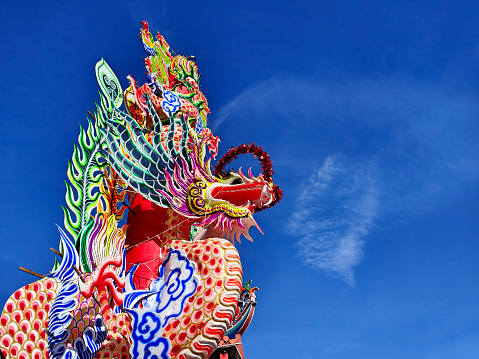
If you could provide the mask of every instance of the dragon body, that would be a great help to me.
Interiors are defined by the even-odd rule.
[[[59,227],[61,260],[47,276],[18,290],[8,299],[0,318],[0,343],[2,354],[9,358],[209,358],[226,334],[234,335],[251,319],[256,287],[243,286],[241,260],[233,243],[243,235],[250,240],[249,229],[256,224],[254,212],[271,206],[281,199],[281,191],[272,183],[270,167],[258,175],[221,171],[229,159],[223,158],[213,173],[210,162],[217,154],[219,141],[207,127],[208,104],[199,87],[200,76],[194,60],[173,54],[161,34],[154,40],[146,23],[142,23],[141,38],[148,55],[146,59],[147,81],[141,87],[129,76],[130,86],[123,92],[115,75],[103,59],[96,65],[96,74],[102,93],[94,118],[86,130],[82,129],[72,159],[69,163],[64,228]],[[259,147],[241,145],[238,152],[256,154],[264,164],[270,159]],[[129,212],[126,226],[119,225],[128,206]]]

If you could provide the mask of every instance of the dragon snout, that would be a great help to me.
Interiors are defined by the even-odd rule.
[[[259,181],[254,183],[249,183],[238,185],[219,185],[214,187],[210,192],[210,196],[216,200],[226,201],[237,207],[247,207],[252,213],[256,207],[261,208],[272,202],[274,198],[274,193],[271,185],[263,181]]]

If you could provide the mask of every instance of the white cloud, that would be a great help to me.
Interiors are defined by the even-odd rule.
[[[302,236],[297,245],[300,255],[308,265],[341,276],[350,283],[354,283],[353,269],[361,260],[365,237],[376,223],[387,225],[407,223],[410,218],[442,210],[466,193],[468,187],[479,179],[478,105],[475,95],[446,83],[430,83],[404,78],[352,78],[337,76],[341,80],[316,79],[312,80],[283,76],[259,83],[244,90],[212,117],[213,128],[236,133],[253,129],[274,152],[273,159],[277,178],[281,176],[290,182],[278,184],[301,205],[291,213],[290,229],[292,234]],[[329,153],[342,153],[346,157],[330,156],[321,167],[304,185],[302,193],[296,193],[300,181]],[[379,191],[381,195],[380,212],[378,201]]]
[[[229,103],[222,107],[218,113],[212,117],[212,127],[213,133],[224,122],[228,120],[233,120],[241,114],[246,117],[252,118],[252,115],[261,117],[268,116],[291,116],[295,118],[300,118],[306,116],[311,116],[312,111],[316,110],[322,107],[320,99],[326,97],[330,98],[332,94],[332,90],[307,81],[290,78],[273,78],[269,80],[255,84],[249,87],[232,99]]]
[[[329,156],[317,173],[307,180],[297,202],[297,208],[293,213],[288,226],[290,232],[303,236],[297,243],[299,254],[306,265],[340,276],[350,284],[354,285],[354,266],[358,265],[363,254],[364,238],[373,226],[378,204],[376,190],[372,176],[374,167],[371,163],[338,156]]]

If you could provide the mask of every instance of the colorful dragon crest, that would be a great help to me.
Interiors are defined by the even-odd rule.
[[[228,151],[213,171],[209,162],[217,156],[219,139],[213,135],[207,125],[208,104],[199,87],[200,75],[193,57],[174,56],[161,34],[154,40],[147,23],[142,22],[141,39],[149,56],[145,59],[147,82],[139,87],[130,75],[130,86],[123,91],[116,76],[103,59],[97,63],[95,71],[102,93],[100,102],[86,130],[81,129],[72,159],[68,164],[64,229],[59,227],[61,263],[56,262],[51,273],[15,292],[8,300],[0,318],[0,344],[3,355],[9,358],[209,358],[224,340],[242,334],[253,317],[256,289],[243,284],[241,263],[233,242],[242,235],[251,240],[248,230],[254,225],[261,231],[254,218],[254,213],[278,203],[282,194],[272,180],[271,162],[266,152],[256,145],[242,145]],[[260,160],[264,172],[258,176],[237,171],[224,171],[225,165],[242,153],[251,153]],[[119,224],[129,208],[127,224]]]

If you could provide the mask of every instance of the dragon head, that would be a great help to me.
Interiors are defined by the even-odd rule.
[[[265,180],[262,174],[255,178],[249,169],[248,176],[243,175],[240,167],[238,173],[230,171],[227,175],[215,175],[211,173],[209,160],[205,162],[199,154],[206,152],[204,148],[206,140],[202,140],[198,145],[194,142],[193,149],[190,153],[190,164],[180,158],[181,164],[175,163],[175,170],[172,176],[165,170],[167,190],[162,193],[173,209],[185,216],[196,219],[196,226],[208,229],[208,233],[213,233],[217,237],[229,236],[234,242],[235,235],[239,242],[241,233],[248,239],[252,240],[248,232],[249,228],[254,225],[262,232],[253,217],[255,211],[269,206],[277,196],[271,183]]]
[[[238,153],[228,152],[219,162],[214,174],[211,170],[211,159],[205,160],[208,150],[214,159],[218,150],[219,139],[213,136],[207,126],[206,115],[209,111],[206,100],[199,88],[200,76],[195,63],[189,58],[171,55],[169,46],[160,34],[154,42],[148,28],[147,23],[143,23],[141,36],[144,47],[150,56],[145,60],[147,71],[147,82],[139,88],[130,76],[130,85],[124,93],[126,113],[120,110],[117,102],[104,92],[108,105],[103,105],[101,113],[97,114],[97,118],[101,118],[99,129],[105,139],[104,155],[115,171],[132,189],[161,206],[170,207],[183,216],[194,219],[195,225],[219,237],[229,235],[233,240],[243,234],[249,239],[248,229],[254,225],[261,231],[253,217],[254,212],[278,203],[282,192],[272,184],[271,162],[268,155],[259,147],[242,145],[238,147]],[[239,153],[252,153],[261,160],[264,173],[256,177],[249,170],[246,176],[242,171],[223,173],[224,165]],[[104,77],[98,77],[101,88],[107,88]],[[108,82],[114,82],[113,76]]]

